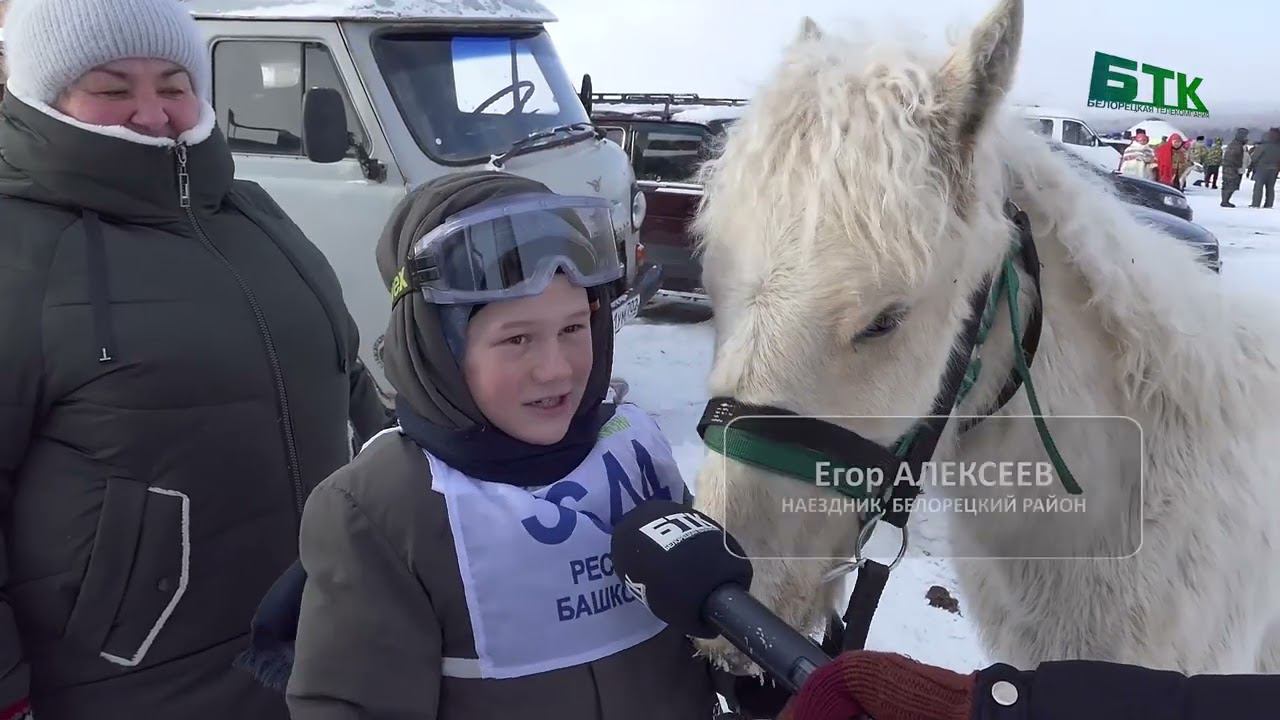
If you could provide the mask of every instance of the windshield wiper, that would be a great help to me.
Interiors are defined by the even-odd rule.
[[[491,156],[490,165],[495,168],[501,168],[504,163],[515,157],[537,151],[559,147],[580,141],[595,136],[598,140],[606,137],[605,132],[588,122],[579,122],[533,133],[528,136],[513,143],[509,149],[503,153]]]

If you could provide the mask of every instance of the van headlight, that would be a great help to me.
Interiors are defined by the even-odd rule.
[[[632,231],[638,231],[642,224],[645,218],[647,210],[647,200],[643,192],[637,187],[633,185],[633,192],[631,210]]]
[[[1189,204],[1185,198],[1181,196],[1170,194],[1164,194],[1162,197],[1162,202],[1166,205],[1176,208],[1183,209],[1189,208]]]

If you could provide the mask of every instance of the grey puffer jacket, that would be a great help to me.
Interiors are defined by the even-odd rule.
[[[296,557],[301,509],[309,490],[350,459],[349,418],[360,436],[370,436],[386,424],[387,414],[357,356],[358,339],[332,267],[264,191],[250,183],[233,181],[234,163],[220,131],[184,149],[150,146],[75,127],[9,94],[0,105],[0,515],[4,541],[0,574],[0,708],[29,695],[40,720],[168,718],[187,720],[286,719],[285,703],[231,665],[246,640],[255,605],[273,581]],[[186,161],[190,207],[181,206],[179,159]]]

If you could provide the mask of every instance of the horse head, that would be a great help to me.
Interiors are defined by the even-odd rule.
[[[704,282],[715,310],[716,352],[708,385],[712,395],[824,418],[886,448],[931,411],[972,303],[1016,236],[1005,212],[1005,170],[996,149],[997,108],[1013,80],[1024,14],[1022,0],[1003,0],[948,58],[929,58],[905,44],[864,43],[832,36],[807,19],[776,70],[729,135],[721,153],[702,168],[705,192],[694,227],[703,253]],[[780,515],[787,499],[832,496],[832,492],[710,451],[697,480],[698,508],[723,522],[755,560],[754,594],[795,628],[813,628],[831,604],[822,580],[837,562],[854,554],[860,520],[845,513],[790,522]],[[722,643],[703,647],[735,670],[748,667]]]

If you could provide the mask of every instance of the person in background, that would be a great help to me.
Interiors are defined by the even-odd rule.
[[[1220,137],[1208,141],[1202,154],[1202,165],[1204,169],[1204,185],[1213,189],[1218,189],[1219,172],[1223,157],[1223,141]]]
[[[1179,133],[1174,133],[1169,138],[1167,142],[1163,142],[1155,151],[1159,182],[1168,185],[1177,189],[1181,189],[1182,175],[1189,163],[1187,158],[1183,140]]]
[[[1145,131],[1140,128],[1135,132],[1133,141],[1122,154],[1120,171],[1123,174],[1144,179],[1153,179],[1153,173],[1156,166],[1156,158],[1154,149],[1149,145],[1149,139]]]
[[[174,0],[14,0],[4,27],[9,77],[0,112],[0,532],[0,719],[32,715],[40,720],[287,720],[287,703],[231,664],[247,641],[255,606],[277,576],[298,557],[297,531],[309,489],[351,459],[350,424],[359,439],[380,431],[390,418],[357,354],[359,339],[333,268],[272,199],[256,184],[234,180],[234,162],[207,99],[212,91],[208,46],[184,4]]]
[[[1205,149],[1205,136],[1198,136],[1188,144],[1188,156],[1190,163],[1190,167],[1188,173],[1192,170],[1197,168],[1201,170],[1203,176],[1203,163],[1202,161]],[[1204,184],[1203,177],[1194,182],[1193,185],[1200,186]]]
[[[1216,720],[1275,717],[1280,703],[1280,675],[1185,675],[1181,673],[1106,662],[1077,660],[1041,663],[1035,670],[1023,671],[1001,662],[967,675],[922,663],[901,654],[861,650],[845,652],[813,673],[778,716],[778,720],[857,720],[865,716],[881,720],[1158,720]]]
[[[1255,182],[1250,208],[1273,208],[1274,204],[1277,175],[1280,171],[1280,128],[1273,127],[1265,134],[1263,139],[1254,149],[1251,170]]]
[[[1221,168],[1222,177],[1221,196],[1221,206],[1232,208],[1237,207],[1230,202],[1231,197],[1240,187],[1244,171],[1246,154],[1245,145],[1248,139],[1248,129],[1242,127],[1237,129],[1233,140],[1224,150]]]

